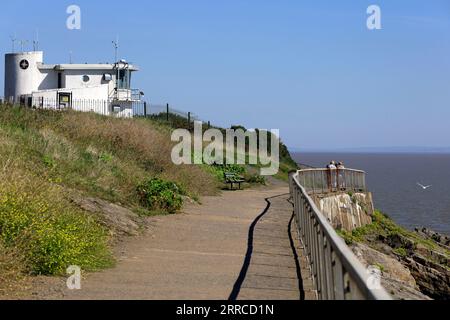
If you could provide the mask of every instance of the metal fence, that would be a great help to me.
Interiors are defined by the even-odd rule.
[[[5,103],[13,104],[13,101],[10,99],[8,99],[2,96],[0,96],[0,104],[7,104]]]
[[[32,97],[24,97],[17,101],[10,101],[0,96],[0,104],[6,103],[9,104],[16,104],[28,107],[41,109],[60,110],[66,110],[70,109],[82,112],[92,112],[103,115],[110,116],[115,114],[113,108],[114,102],[110,100],[82,99],[73,99],[63,103],[58,99],[54,98]],[[200,121],[204,124],[203,128],[207,129],[211,127],[210,121],[204,121],[198,118],[194,113],[181,111],[173,108],[168,104],[151,104],[144,101],[131,101],[132,112],[126,114],[127,117],[147,117],[163,121],[176,128],[193,129],[195,121]]]
[[[188,119],[189,117],[193,120],[197,120],[197,117],[193,113],[189,112],[184,112],[173,108],[168,104],[162,105],[164,104],[152,104],[145,102],[140,102],[133,105],[133,114],[136,116],[158,116],[165,117],[176,116]]]
[[[390,296],[381,286],[370,272],[365,268],[348,247],[317,207],[302,184],[300,178],[300,172],[290,174],[290,187],[299,237],[304,246],[311,269],[315,286],[320,300],[391,300]]]
[[[353,192],[366,192],[366,174],[364,171],[351,169],[305,169],[299,171],[298,174],[299,180],[301,184],[309,194],[322,194],[342,191]]]
[[[191,112],[186,112],[175,109],[168,104],[165,105],[161,104],[152,104],[145,102],[139,104],[133,105],[133,115],[137,117],[149,117],[158,120],[164,121],[173,127],[179,128],[190,129],[194,129],[194,121],[200,121],[204,124],[204,128],[212,127],[210,121],[204,121],[197,117],[198,116]]]
[[[41,98],[37,98],[32,98],[31,101],[26,101],[25,105],[29,107],[51,110],[63,110],[70,109],[81,112],[91,112],[103,115],[111,115],[112,113],[109,101],[105,100],[85,99],[75,99],[66,104],[60,103],[59,99]]]

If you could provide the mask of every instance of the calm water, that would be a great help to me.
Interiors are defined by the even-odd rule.
[[[302,164],[306,164],[316,167],[323,167],[332,160],[343,161],[348,168],[362,169],[367,172],[367,181],[369,190],[373,192],[375,207],[386,213],[399,224],[410,229],[424,226],[445,234],[450,235],[450,155],[426,154],[348,154],[303,153],[294,155],[295,160]],[[416,184],[419,182],[424,185],[433,185],[430,189],[424,190]]]

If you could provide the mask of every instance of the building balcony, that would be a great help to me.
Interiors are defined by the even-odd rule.
[[[119,89],[112,95],[112,100],[119,101],[126,101],[135,102],[142,101],[142,96],[143,98],[144,94],[141,90],[137,89]]]

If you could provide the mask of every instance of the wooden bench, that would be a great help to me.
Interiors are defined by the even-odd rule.
[[[239,186],[239,191],[241,188],[241,184],[245,182],[244,178],[233,173],[227,172],[225,172],[224,175],[225,183],[231,185],[231,190],[233,190],[234,184],[238,184]]]

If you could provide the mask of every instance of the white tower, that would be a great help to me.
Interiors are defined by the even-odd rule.
[[[15,101],[19,100],[21,95],[28,95],[35,91],[39,90],[39,86],[42,80],[42,75],[38,67],[38,65],[43,63],[43,52],[39,51],[34,52],[9,53],[5,55],[5,91],[4,89],[5,99],[14,99]]]

